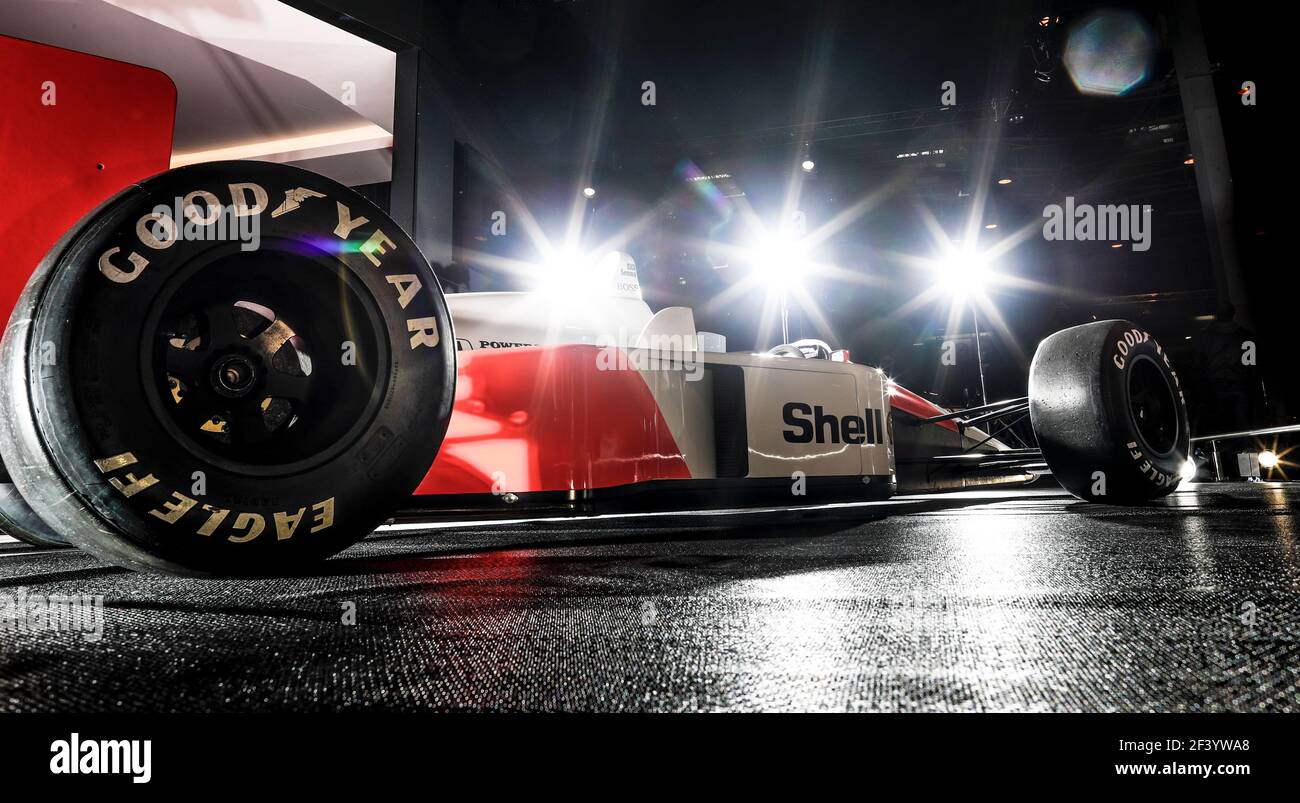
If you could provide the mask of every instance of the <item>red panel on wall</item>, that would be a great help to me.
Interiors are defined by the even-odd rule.
[[[170,79],[160,71],[0,35],[0,175],[4,183],[0,198],[0,244],[6,256],[0,274],[0,309],[5,321],[35,265],[64,232],[98,203],[134,182],[169,168],[176,104],[176,88]]]
[[[485,352],[459,352],[456,398],[448,433],[435,461],[416,494],[447,494],[509,492],[585,490],[661,479],[689,479],[691,474],[646,382],[636,370],[599,370],[595,346],[570,345]]]

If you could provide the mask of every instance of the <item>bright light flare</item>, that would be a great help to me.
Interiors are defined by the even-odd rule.
[[[1185,482],[1194,480],[1197,473],[1197,465],[1193,459],[1188,458],[1181,467],[1180,472],[1180,479]]]
[[[588,256],[571,249],[567,249],[548,255],[539,267],[536,283],[534,288],[535,292],[548,297],[556,297],[579,293],[586,284],[585,280],[590,271],[590,260]]]
[[[815,162],[810,159],[804,159],[801,164],[801,169],[805,172],[812,172],[815,168]]]
[[[618,252],[609,252],[598,255],[573,249],[564,249],[549,254],[538,267],[533,291],[544,298],[553,311],[564,311],[576,308],[592,297],[601,293],[605,286],[603,280],[609,273],[609,259],[618,260]]]
[[[1278,441],[1275,437],[1270,445],[1266,446],[1262,443],[1255,444],[1259,449],[1257,458],[1262,474],[1266,472],[1269,479],[1280,477],[1281,480],[1286,481],[1290,479],[1287,473],[1288,468],[1294,469],[1297,465],[1294,461],[1288,459],[1288,455],[1299,447],[1293,446],[1282,448],[1278,445]]]
[[[806,244],[799,238],[779,234],[763,236],[751,250],[753,255],[752,268],[754,278],[772,294],[782,294],[802,286],[801,277],[811,269],[811,261]]]
[[[1154,36],[1141,16],[1134,12],[1102,10],[1094,13],[1075,24],[1068,37],[1063,56],[1063,62],[1067,72],[1079,91],[1086,95],[1115,97],[1125,95],[1147,79],[1153,58]]]
[[[937,262],[935,272],[935,286],[958,302],[972,297],[983,296],[985,288],[994,280],[994,273],[990,268],[987,256],[963,249],[951,251],[947,256]]]

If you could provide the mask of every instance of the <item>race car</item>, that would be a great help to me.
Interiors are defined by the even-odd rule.
[[[886,498],[896,492],[1029,483],[1048,471],[1080,497],[1139,502],[1175,489],[1188,456],[1188,428],[1177,375],[1159,345],[1142,327],[1122,321],[1096,322],[1055,334],[1040,345],[1032,366],[1029,395],[954,412],[943,409],[818,340],[802,340],[758,353],[726,353],[719,335],[697,331],[691,309],[673,306],[653,313],[643,299],[631,256],[615,252],[594,264],[563,272],[554,292],[466,293],[445,296],[458,343],[456,404],[440,453],[417,490],[415,503],[427,509],[544,505],[587,511],[642,507],[718,505]],[[1040,445],[1012,447],[997,438],[1021,417],[1030,416]]]
[[[4,218],[28,221],[27,244],[58,235],[41,260],[9,260],[3,287],[13,302],[0,350],[0,448],[6,474],[0,487],[0,527],[37,544],[72,544],[120,566],[185,574],[262,574],[290,571],[345,549],[404,507],[458,511],[779,505],[883,499],[899,491],[1032,482],[1046,472],[1080,498],[1116,503],[1149,501],[1176,488],[1190,449],[1187,416],[1176,372],[1150,332],[1124,320],[1095,322],[1055,333],[1037,347],[1025,396],[958,411],[943,410],[826,343],[806,339],[758,353],[727,352],[720,336],[698,331],[689,308],[651,309],[643,299],[635,262],[624,253],[562,266],[558,280],[531,292],[443,294],[434,267],[386,212],[344,185],[290,165],[248,161],[212,162],[158,172],[140,150],[140,131],[107,129],[91,140],[59,141],[38,182],[79,191],[50,215],[51,193],[8,192]],[[75,149],[111,150],[123,140],[133,164],[115,194],[96,195]],[[85,56],[0,38],[7,76],[39,62],[44,75],[61,67],[86,75]],[[1010,445],[997,437],[1027,414],[1037,443]],[[95,65],[102,72],[154,80],[128,65]],[[27,130],[21,141],[0,141],[0,154],[33,147]]]

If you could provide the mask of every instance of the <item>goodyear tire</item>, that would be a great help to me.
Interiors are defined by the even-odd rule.
[[[196,165],[161,174],[123,191],[83,219],[38,266],[13,314],[0,346],[0,450],[22,469],[12,477],[39,517],[77,546],[127,568],[206,574],[279,573],[335,553],[371,532],[414,489],[432,462],[449,420],[455,382],[454,341],[444,298],[429,265],[408,236],[381,209],[334,181],[291,166],[241,161]]]
[[[24,500],[14,484],[10,482],[0,482],[0,531],[28,544],[43,547],[65,547],[70,546],[67,540],[52,531],[49,527]]]
[[[1086,500],[1113,503],[1138,503],[1166,495],[1176,488],[1189,453],[1190,432],[1183,394],[1167,354],[1143,327],[1127,321],[1098,321],[1056,332],[1040,344],[1031,363],[1028,392],[1032,425],[1046,461],[1055,478],[1074,495]]]

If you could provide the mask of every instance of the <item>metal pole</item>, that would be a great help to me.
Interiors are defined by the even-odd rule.
[[[790,342],[789,337],[787,291],[783,288],[780,293],[781,316],[782,332],[782,344],[787,344]]]
[[[1209,435],[1191,437],[1191,442],[1215,442],[1227,439],[1254,437],[1260,437],[1268,435],[1293,433],[1300,432],[1300,425],[1283,425],[1280,426]]]
[[[985,385],[984,369],[982,359],[982,351],[980,341],[980,336],[977,311],[976,305],[972,304],[972,312],[974,328],[974,333],[980,382],[981,394],[981,404],[987,404],[987,395]]]
[[[1187,133],[1194,161],[1194,170],[1208,247],[1208,253],[1220,300],[1231,302],[1235,310],[1235,321],[1247,328],[1253,327],[1251,306],[1237,252],[1233,229],[1233,187],[1217,98],[1196,0],[1178,0],[1171,9],[1170,44],[1179,85]]]

